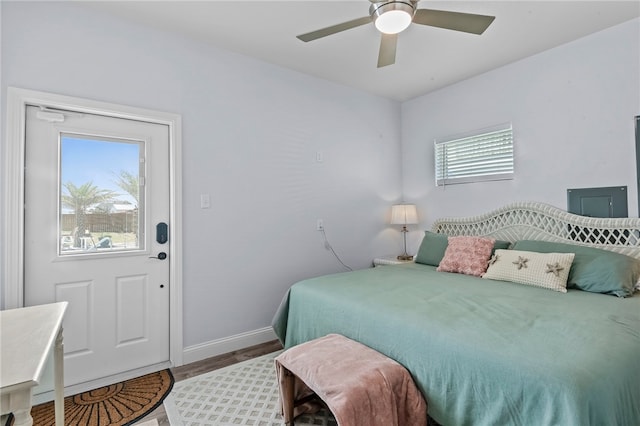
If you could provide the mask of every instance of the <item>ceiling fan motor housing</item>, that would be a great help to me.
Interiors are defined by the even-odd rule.
[[[376,1],[371,3],[369,10],[372,19],[376,19],[383,14],[390,11],[396,10],[403,11],[410,14],[411,17],[413,17],[415,13],[418,0],[390,1],[386,1]]]
[[[405,0],[401,1],[381,1],[373,2],[370,6],[370,14],[375,26],[381,33],[388,34],[397,34],[408,28],[412,21],[416,12],[416,5],[417,1]]]

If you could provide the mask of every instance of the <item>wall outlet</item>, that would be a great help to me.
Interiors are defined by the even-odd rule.
[[[324,224],[322,219],[318,219],[317,222],[316,230],[319,231],[323,231],[324,229]]]

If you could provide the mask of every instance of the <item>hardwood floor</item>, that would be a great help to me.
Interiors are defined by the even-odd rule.
[[[250,347],[217,356],[193,363],[170,369],[176,382],[214,370],[276,351],[283,348],[277,339],[273,341]],[[163,404],[148,415],[141,419],[136,424],[151,420],[156,419],[160,426],[166,426],[170,425],[165,412]]]

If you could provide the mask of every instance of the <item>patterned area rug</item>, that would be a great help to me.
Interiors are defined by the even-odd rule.
[[[274,358],[281,352],[280,351],[236,364],[185,380],[176,382],[173,389],[163,403],[171,426],[225,426],[229,425],[278,426],[283,425],[278,403],[278,388],[274,364]],[[334,426],[338,424],[328,410],[322,410],[312,415],[306,414],[296,418],[295,426]]]
[[[159,406],[171,390],[175,380],[168,369],[156,373],[152,373],[144,376],[65,398],[65,426],[126,426],[131,425]],[[34,425],[41,426],[53,426],[55,422],[54,402],[49,402],[33,407],[31,413]],[[6,425],[10,425],[14,422],[11,415]]]

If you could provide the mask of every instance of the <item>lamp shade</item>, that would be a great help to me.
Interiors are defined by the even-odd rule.
[[[417,210],[415,205],[411,204],[400,204],[398,205],[393,205],[391,213],[391,224],[398,224],[402,225],[411,224],[418,224]]]

